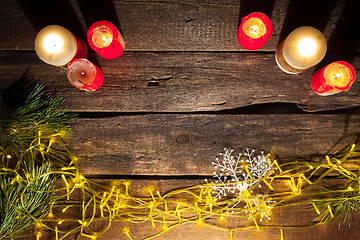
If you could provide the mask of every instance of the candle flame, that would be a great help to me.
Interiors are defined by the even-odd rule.
[[[266,34],[266,27],[264,23],[258,18],[249,18],[243,25],[243,30],[246,35],[253,38],[258,38]]]
[[[45,50],[49,53],[54,54],[58,53],[62,51],[64,45],[64,41],[63,40],[59,35],[55,34],[50,34],[46,36],[43,41],[43,46]]]
[[[94,45],[99,48],[104,48],[109,46],[112,43],[113,39],[113,35],[111,31],[108,27],[104,26],[98,26],[98,27],[94,29],[94,32],[92,38]]]
[[[316,53],[317,49],[317,45],[315,40],[309,37],[308,37],[301,39],[297,45],[297,49],[299,53],[300,54],[305,57],[310,57],[314,55]]]
[[[254,34],[257,34],[259,31],[259,27],[255,25],[254,25],[250,27],[250,32]]]
[[[324,71],[324,78],[328,85],[342,88],[348,86],[351,80],[351,74],[348,68],[347,68],[343,65],[336,62],[329,64]]]

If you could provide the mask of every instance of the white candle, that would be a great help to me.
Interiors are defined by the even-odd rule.
[[[69,63],[67,71],[67,76],[70,82],[77,88],[81,90],[91,91],[95,91],[101,87],[103,83],[104,79],[104,75],[100,68],[95,65],[88,60],[83,58],[78,58]]]
[[[315,28],[306,26],[295,29],[284,41],[282,41],[279,45],[276,52],[276,61],[279,67],[285,72],[292,74],[296,74],[301,72],[315,65],[321,61],[326,54],[327,46],[326,40],[322,33]]]
[[[42,29],[37,35],[35,41],[35,50],[40,59],[46,63],[56,66],[63,66],[67,64],[75,58],[86,57],[87,55],[87,49],[85,43],[75,36],[69,31],[61,26],[55,25],[51,25]]]

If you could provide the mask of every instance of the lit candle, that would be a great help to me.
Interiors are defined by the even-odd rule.
[[[271,20],[265,14],[258,12],[254,12],[243,18],[238,30],[237,36],[239,44],[246,49],[251,50],[255,50],[261,48],[267,41],[271,35],[273,30],[273,26]]]
[[[87,39],[89,44],[92,49],[102,57],[106,59],[114,59],[120,56],[123,52],[125,47],[125,43],[123,37],[115,26],[115,25],[110,22],[106,21],[98,21],[93,24],[89,29],[87,35]]]
[[[312,88],[317,94],[325,96],[334,94],[343,91],[348,91],[356,78],[356,74],[355,70],[349,63],[342,61],[336,61],[315,72],[311,79],[311,84]]]
[[[87,57],[87,48],[84,42],[74,35],[69,31],[61,26],[55,25],[51,25],[42,29],[37,35],[35,41],[35,50],[39,58],[46,63],[56,66],[63,66],[67,64],[71,61],[76,58]]]
[[[95,65],[88,60],[83,58],[79,58],[72,61],[68,66],[67,72],[67,76],[70,82],[76,87],[81,90],[92,91],[94,91],[100,88],[103,83],[104,79],[104,77],[103,73],[100,68]]]
[[[320,31],[312,27],[306,26],[295,29],[285,40],[281,42],[277,48],[276,53],[276,61],[281,70],[287,73],[293,74],[297,74],[315,65],[321,61],[326,54],[327,46],[326,39]]]

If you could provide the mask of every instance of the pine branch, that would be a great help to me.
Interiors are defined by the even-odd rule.
[[[52,168],[49,162],[44,163],[38,168],[34,163],[35,159],[28,161],[22,159],[21,161],[24,163],[23,174],[15,176],[12,172],[11,174],[2,171],[0,179],[1,186],[0,197],[0,239],[13,239],[21,237],[24,231],[26,231],[31,225],[35,223],[36,219],[42,219],[46,213],[47,214],[53,201],[53,194],[51,192],[55,178],[51,173],[52,172]]]
[[[37,135],[38,131],[46,132],[50,132],[64,136],[68,135],[70,132],[70,128],[64,124],[68,121],[76,118],[76,114],[70,113],[67,112],[67,108],[62,107],[64,100],[61,98],[54,98],[49,96],[45,97],[43,95],[44,85],[37,85],[27,98],[23,105],[16,109],[8,109],[0,94],[0,107],[1,111],[0,120],[0,143],[4,146],[12,146],[19,150],[23,148]]]

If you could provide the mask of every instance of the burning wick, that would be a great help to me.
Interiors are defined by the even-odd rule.
[[[341,75],[342,74],[338,73],[333,77],[336,79],[340,77]]]
[[[81,73],[82,76],[85,76],[85,72],[83,70]]]
[[[250,27],[250,32],[254,34],[257,34],[259,31],[259,27],[255,25],[254,25]]]

